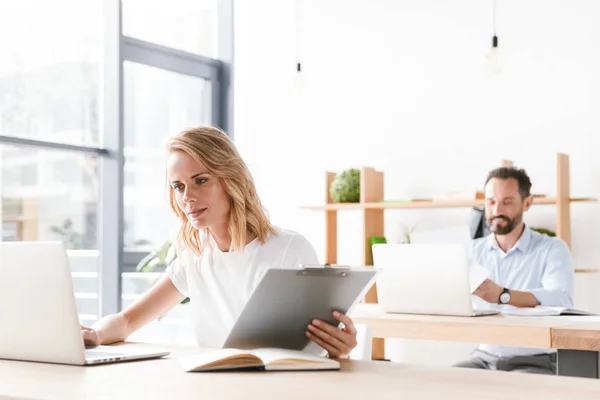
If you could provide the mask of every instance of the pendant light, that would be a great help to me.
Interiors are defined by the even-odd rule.
[[[302,46],[303,24],[302,17],[303,19],[302,0],[295,0],[295,22],[296,56],[295,75],[293,79],[293,84],[297,99],[299,101],[303,94],[304,88],[304,77],[302,59]]]
[[[501,73],[502,69],[501,56],[499,48],[499,42],[496,29],[497,11],[496,4],[496,0],[492,0],[493,2],[493,33],[491,47],[489,52],[487,55],[488,70],[490,75],[497,75]]]
[[[296,8],[295,13],[295,17],[296,21],[295,25],[296,33],[296,71],[298,74],[302,72],[301,55],[301,46],[302,24],[302,19],[301,0],[296,0],[295,3]]]

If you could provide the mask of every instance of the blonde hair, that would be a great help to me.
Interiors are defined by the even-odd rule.
[[[175,151],[182,151],[203,164],[209,173],[219,179],[230,201],[230,210],[228,216],[228,231],[231,236],[233,251],[242,251],[246,244],[248,231],[262,243],[266,241],[267,235],[276,233],[257,194],[255,185],[251,173],[231,140],[222,130],[212,127],[203,126],[189,129],[172,136],[166,143],[167,153]],[[201,241],[200,232],[191,225],[186,215],[179,207],[176,202],[174,192],[167,179],[168,200],[173,211],[181,223],[177,233],[175,242],[177,250],[189,249],[200,256],[206,244]],[[204,237],[207,238],[210,233],[209,228],[204,228]]]

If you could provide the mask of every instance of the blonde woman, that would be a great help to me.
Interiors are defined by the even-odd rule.
[[[170,206],[181,223],[175,243],[178,254],[177,260],[167,268],[166,275],[138,301],[120,313],[106,316],[89,328],[81,328],[86,345],[109,344],[125,340],[128,336],[181,302],[185,297],[189,297],[196,339],[199,346],[218,348],[222,346],[229,332],[264,272],[270,267],[285,267],[317,263],[316,252],[309,242],[300,234],[275,227],[269,222],[257,193],[251,174],[232,142],[223,131],[211,127],[200,127],[187,130],[169,139],[167,143],[167,181]],[[315,319],[307,328],[306,336],[327,351],[329,356],[335,358],[346,357],[357,344],[355,326],[349,317],[334,312],[334,317],[344,324],[344,330]]]

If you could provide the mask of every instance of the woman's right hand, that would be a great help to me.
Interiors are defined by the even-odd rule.
[[[119,342],[125,341],[129,335],[161,315],[162,315],[179,303],[185,298],[173,284],[168,276],[165,276],[146,293],[140,299],[123,311],[118,313],[107,315],[94,323],[94,328],[85,327],[80,325],[82,338],[86,346],[110,345]]]
[[[91,328],[81,326],[81,331],[85,346],[97,346],[101,344],[101,340],[99,336],[97,331]]]

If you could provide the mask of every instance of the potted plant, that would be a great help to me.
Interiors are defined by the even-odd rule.
[[[545,234],[551,237],[555,237],[556,235],[556,233],[554,231],[544,228],[531,227],[531,230],[535,231],[542,234]]]
[[[151,252],[138,263],[136,267],[136,271],[141,272],[152,272],[161,267],[165,268],[177,259],[177,254],[171,241],[167,240],[157,249]],[[180,304],[187,304],[190,300],[186,297]]]
[[[331,197],[335,203],[355,203],[360,201],[360,169],[352,168],[341,172],[336,175],[329,188]]]

